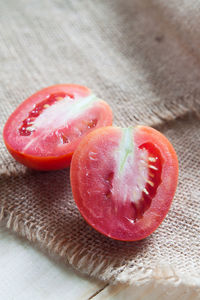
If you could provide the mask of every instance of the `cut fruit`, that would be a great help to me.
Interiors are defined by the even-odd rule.
[[[93,130],[103,126],[112,125],[112,112],[108,104],[94,95],[88,88],[78,85],[66,84],[64,85],[56,85],[42,90],[33,95],[22,103],[13,113],[9,118],[5,125],[3,135],[5,143],[9,151],[16,160],[29,167],[40,170],[54,170],[69,167],[73,153],[83,137]]]
[[[148,236],[158,227],[165,217],[169,209],[176,190],[178,175],[178,162],[176,154],[170,142],[159,132],[151,128],[142,126],[132,128],[107,127],[95,130],[84,138],[76,150],[72,159],[71,170],[71,183],[73,195],[76,203],[82,215],[89,224],[98,231],[105,235],[114,239],[126,241],[133,241],[142,239]]]

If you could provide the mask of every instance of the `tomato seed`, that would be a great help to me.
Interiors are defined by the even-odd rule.
[[[89,159],[92,160],[97,160],[96,156],[97,154],[97,153],[90,151],[89,154]]]
[[[56,97],[56,100],[59,101],[65,99],[62,97]]]
[[[36,129],[32,127],[27,127],[26,130],[29,131],[34,131]]]
[[[148,180],[147,179],[147,183],[153,187],[154,187],[154,183],[152,181]]]
[[[147,195],[149,195],[149,193],[145,187],[143,190],[143,192]]]
[[[51,105],[48,104],[45,104],[44,103],[43,108],[47,108]]]
[[[152,165],[149,165],[149,169],[150,168],[157,171],[158,169],[158,168]]]
[[[153,157],[148,157],[148,160],[151,162],[156,162],[157,158]]]

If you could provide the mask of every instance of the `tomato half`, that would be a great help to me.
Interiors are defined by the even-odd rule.
[[[178,177],[178,160],[174,149],[166,137],[159,132],[152,128],[142,126],[138,126],[134,128],[129,128],[107,127],[95,130],[84,138],[76,150],[72,159],[70,175],[73,195],[76,203],[82,215],[89,224],[98,231],[105,235],[114,239],[126,241],[133,241],[143,239],[152,233],[159,225],[162,222],[168,211],[175,193]]]
[[[67,167],[70,165],[72,155],[82,138],[91,131],[102,126],[112,125],[112,112],[108,104],[94,95],[87,87],[71,84],[65,84],[61,85],[57,85],[46,88],[36,93],[22,103],[11,115],[5,125],[3,133],[4,141],[9,151],[16,160],[29,167],[40,170],[54,170]]]

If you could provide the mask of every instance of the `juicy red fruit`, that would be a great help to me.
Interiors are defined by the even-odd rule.
[[[106,127],[94,131],[84,138],[75,152],[72,160],[71,171],[71,182],[74,198],[81,213],[87,222],[98,231],[111,238],[120,240],[129,241],[139,240],[144,238],[149,235],[158,227],[165,217],[170,207],[177,186],[178,170],[178,163],[176,154],[170,142],[159,132],[149,127],[140,126],[135,128],[123,128]]]
[[[64,85],[56,85],[42,90],[33,95],[22,103],[13,113],[9,118],[5,125],[3,134],[5,143],[9,151],[16,160],[29,167],[40,170],[53,170],[69,167],[73,153],[83,137],[96,128],[112,124],[112,112],[108,104],[94,95],[88,88],[78,85],[66,84]]]

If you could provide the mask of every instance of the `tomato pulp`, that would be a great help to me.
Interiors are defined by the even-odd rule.
[[[53,170],[69,167],[73,153],[83,137],[96,128],[109,125],[112,125],[112,112],[108,104],[104,101],[98,98],[87,88],[82,86],[71,84],[64,84],[62,85],[57,85],[46,88],[36,93],[23,102],[11,115],[5,125],[3,133],[4,141],[9,151],[16,160],[29,167],[40,170]]]
[[[114,239],[126,241],[133,241],[142,239],[148,236],[158,227],[165,217],[169,209],[176,190],[178,175],[178,160],[174,149],[168,140],[159,132],[152,128],[143,126],[138,126],[134,128],[129,128],[107,127],[95,130],[83,139],[76,150],[72,159],[71,170],[71,182],[73,195],[76,203],[82,215],[89,224],[98,231],[105,235]]]

